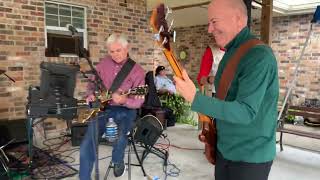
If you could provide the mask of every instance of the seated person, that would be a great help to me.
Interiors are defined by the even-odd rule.
[[[167,76],[165,71],[165,67],[163,66],[159,66],[156,68],[155,79],[155,84],[156,88],[160,95],[161,94],[166,94],[164,93],[175,94],[176,92],[175,86],[172,81]]]
[[[128,143],[127,133],[133,128],[134,120],[136,119],[137,111],[136,109],[141,107],[144,101],[144,99],[132,97],[134,96],[120,95],[121,91],[126,91],[132,88],[146,84],[145,83],[145,73],[141,66],[135,63],[131,70],[122,83],[116,92],[111,93],[112,101],[107,105],[105,112],[100,112],[98,116],[90,121],[88,128],[80,147],[80,161],[79,176],[80,180],[90,180],[95,158],[95,146],[94,140],[96,118],[98,121],[99,131],[99,137],[101,137],[105,129],[106,122],[111,116],[118,125],[119,134],[117,142],[113,143],[112,157],[112,161],[114,165],[114,174],[116,178],[124,174],[125,170],[124,157],[125,149]],[[125,35],[112,34],[107,40],[106,44],[109,56],[111,57],[104,57],[96,67],[96,69],[106,89],[110,89],[115,78],[123,66],[130,58],[128,57],[129,45]],[[87,102],[94,101],[95,99],[93,92],[93,83],[88,83]]]
[[[173,115],[173,110],[163,105],[161,102],[156,89],[154,81],[154,72],[152,71],[150,71],[146,74],[145,81],[148,86],[148,93],[146,96],[145,101],[141,110],[142,110],[141,113],[142,116],[149,114],[151,114],[157,117],[157,111],[164,111],[165,113],[165,119],[167,119],[167,123],[166,125],[162,124],[165,126],[174,126],[176,122],[176,118],[174,114]]]

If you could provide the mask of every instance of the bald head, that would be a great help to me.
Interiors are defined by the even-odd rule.
[[[208,32],[212,34],[218,46],[223,47],[233,39],[247,24],[247,11],[246,6],[242,0],[214,0],[209,4],[208,11],[208,19],[209,23]]]
[[[224,10],[229,12],[230,13],[235,13],[235,12],[239,13],[239,14],[244,22],[245,22],[245,26],[247,23],[247,17],[248,17],[247,13],[247,9],[245,4],[243,0],[212,0],[209,6],[209,7],[213,5],[214,6],[218,6],[222,8]]]

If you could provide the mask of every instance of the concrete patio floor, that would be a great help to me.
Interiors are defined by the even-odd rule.
[[[169,164],[167,170],[171,176],[166,177],[170,180],[214,180],[214,167],[207,162],[203,153],[203,144],[198,141],[198,132],[197,127],[186,125],[178,124],[174,127],[169,128],[164,132],[168,135],[167,137],[170,141],[171,145],[169,149]],[[277,147],[277,156],[273,164],[269,178],[269,180],[320,180],[320,152],[309,150],[320,150],[320,140],[298,137],[293,135],[285,134],[284,139],[284,143],[290,145],[284,145],[284,151],[280,152],[279,144]],[[150,153],[144,161],[144,167],[147,174],[151,176],[157,176],[162,180],[166,179],[163,170],[163,161],[164,160]],[[108,165],[110,161],[111,150],[111,146],[100,145],[99,150],[99,158],[105,158],[99,161],[100,179],[103,179]],[[132,180],[138,180],[147,179],[142,173],[140,167],[132,166]],[[111,169],[108,179],[128,180],[128,171],[121,178],[115,178],[113,175],[113,171]],[[72,155],[76,160],[72,164],[74,168],[78,169],[79,157],[79,152],[77,152]],[[159,139],[158,143],[164,144],[168,144],[168,140]],[[137,163],[136,156],[132,153],[132,162]],[[65,179],[72,180],[79,179],[75,175],[74,177],[64,178]],[[142,152],[141,147],[137,151]],[[94,180],[94,171],[92,176]],[[173,163],[176,167],[174,169]],[[301,148],[307,148],[308,150]]]

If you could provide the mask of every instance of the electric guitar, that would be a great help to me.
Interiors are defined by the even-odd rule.
[[[105,92],[107,93],[100,93],[103,95],[98,96],[98,101],[100,101],[98,107],[94,107],[86,110],[79,115],[79,119],[82,119],[82,123],[86,122],[91,119],[97,116],[98,113],[105,110],[106,107],[112,99],[111,94],[113,93],[109,92]],[[142,85],[144,86],[140,86],[133,88],[121,93],[121,96],[132,95],[130,96],[135,96],[138,98],[144,98],[144,97],[148,92],[148,86],[146,85]]]
[[[152,28],[156,40],[158,45],[163,48],[163,52],[171,67],[177,77],[182,78],[182,69],[176,58],[170,45],[170,39],[173,35],[170,31],[171,27],[168,27],[166,20],[166,18],[169,12],[169,9],[167,9],[167,15],[166,13],[164,4],[160,4],[155,8],[153,9],[152,14],[150,20],[150,24]],[[199,136],[199,140],[205,144],[205,154],[207,159],[210,163],[215,164],[216,144],[216,132],[215,123],[211,117],[198,113],[199,119],[202,123],[202,131]]]

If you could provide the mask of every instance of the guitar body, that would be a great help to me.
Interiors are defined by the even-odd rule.
[[[108,94],[108,96],[107,97],[101,96],[98,99],[100,103],[97,104],[99,105],[94,105],[99,107],[95,108],[92,108],[83,112],[82,111],[80,118],[83,120],[80,122],[84,123],[97,116],[99,112],[101,112],[105,111],[106,108],[109,103],[112,99],[112,97],[108,97],[110,92],[106,93],[100,93],[103,94]],[[137,98],[141,97],[142,99],[148,92],[148,86],[146,85],[142,85],[144,86],[139,86],[128,90],[128,91],[122,93],[121,95],[129,95],[136,96]],[[96,103],[95,101],[94,103]]]
[[[216,124],[214,119],[206,115],[199,113],[198,114],[199,120],[202,124],[202,130],[200,134],[199,135],[199,140],[205,144],[205,154],[207,159],[211,164],[215,164],[216,160],[217,133]],[[205,92],[205,88],[202,84],[202,86],[200,86],[200,92],[203,94],[208,94]]]
[[[199,140],[205,144],[205,155],[207,159],[211,164],[215,164],[216,160],[216,150],[217,136],[216,125],[214,120],[207,116],[199,113],[199,119],[202,123],[202,130],[200,134],[199,135]]]

